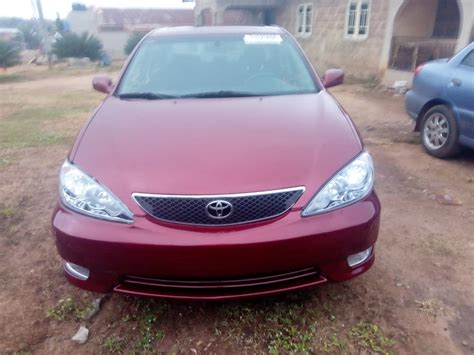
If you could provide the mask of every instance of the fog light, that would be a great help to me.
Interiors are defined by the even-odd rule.
[[[69,262],[65,262],[64,264],[64,268],[67,273],[71,276],[77,279],[84,281],[88,279],[89,277],[90,272],[88,269],[78,265]]]
[[[351,267],[354,267],[359,265],[366,261],[368,259],[372,252],[372,247],[370,247],[370,248],[362,252],[352,255],[347,258],[348,265]]]

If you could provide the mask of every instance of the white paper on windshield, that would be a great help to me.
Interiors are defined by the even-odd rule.
[[[248,34],[244,36],[244,41],[246,45],[263,44],[275,44],[280,45],[283,41],[283,40],[281,36],[276,34]]]

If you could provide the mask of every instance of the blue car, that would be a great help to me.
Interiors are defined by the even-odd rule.
[[[421,132],[422,142],[426,151],[431,155],[440,158],[447,158],[452,157],[459,153],[463,146],[474,149],[474,41],[452,58],[433,61],[420,66],[416,70],[412,89],[406,94],[406,109],[408,113],[416,122],[415,130]]]

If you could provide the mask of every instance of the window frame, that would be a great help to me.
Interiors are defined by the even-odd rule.
[[[352,40],[359,41],[365,40],[369,37],[372,0],[348,0],[346,8],[346,16],[344,32],[344,38],[348,40]],[[362,7],[365,3],[367,5],[365,26],[365,33],[360,33],[361,25]],[[351,17],[351,11],[351,6],[355,4],[356,6],[355,11],[354,26],[354,33],[349,33],[349,24]]]
[[[296,27],[295,32],[296,36],[302,38],[309,37],[312,35],[312,31],[314,22],[314,3],[302,3],[297,6],[296,17]],[[308,13],[308,8],[310,8],[311,14],[311,22],[309,26],[309,32],[307,32],[308,24],[307,25]],[[302,22],[300,24],[300,14],[303,14],[302,18]],[[304,32],[300,32],[299,30],[300,26]],[[303,9],[302,13],[300,9]]]
[[[317,94],[325,88],[321,83],[320,79],[314,69],[301,47],[299,46],[297,41],[291,36],[289,36],[283,32],[281,35],[285,41],[289,41],[289,43],[296,53],[304,65],[309,75],[314,86],[314,91],[310,91],[302,93],[280,93],[272,95],[266,95],[269,96],[291,95],[312,94]],[[138,54],[148,42],[166,40],[173,37],[173,35],[169,36],[164,35],[155,35],[152,33],[148,33],[142,40],[126,62],[112,91],[111,96],[118,98],[122,92],[123,86],[130,69]],[[220,39],[227,36],[234,36],[235,34],[214,35],[210,34],[201,36],[206,37]],[[188,36],[182,36],[182,38],[196,39],[195,35],[190,35]]]
[[[466,68],[474,69],[474,64],[472,65],[467,63],[467,60],[472,58],[470,58],[472,55],[474,60],[474,49],[473,49],[467,54],[466,54],[459,64],[463,66],[464,68],[468,67]]]

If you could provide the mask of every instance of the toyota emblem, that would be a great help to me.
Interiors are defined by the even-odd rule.
[[[221,200],[217,200],[209,203],[206,207],[206,212],[209,217],[215,219],[224,219],[228,217],[232,214],[233,210],[233,207],[231,203],[227,201]]]

